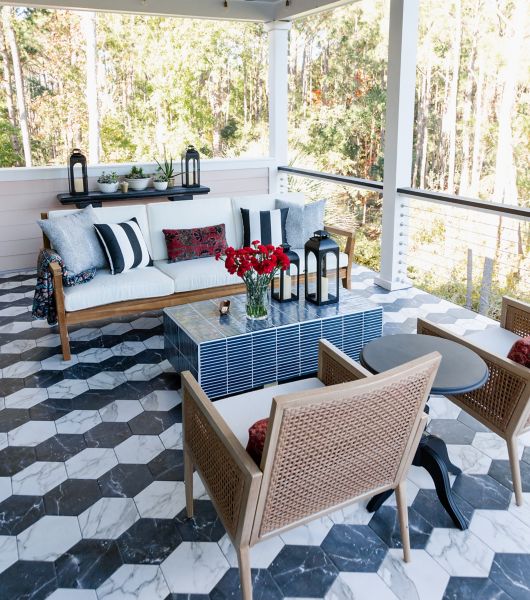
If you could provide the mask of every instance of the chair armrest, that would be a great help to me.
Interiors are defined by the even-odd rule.
[[[530,304],[505,296],[502,298],[501,327],[523,337],[530,335]]]
[[[373,375],[358,363],[350,358],[343,352],[339,350],[332,344],[326,340],[322,339],[319,343],[319,359],[318,378],[327,386],[358,380]]]
[[[49,271],[51,272],[53,279],[54,290],[57,297],[62,297],[64,294],[62,270],[60,266],[57,262],[51,262],[49,265]]]
[[[346,237],[354,239],[356,232],[355,227],[345,227],[334,225],[325,225],[324,230],[333,235],[337,235]]]
[[[190,456],[213,502],[225,528],[233,539],[249,538],[254,512],[247,510],[256,501],[261,483],[262,473],[235,436],[191,373],[186,371],[181,374],[183,394],[183,427],[184,449]]]

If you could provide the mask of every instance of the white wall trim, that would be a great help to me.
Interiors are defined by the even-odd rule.
[[[43,167],[22,167],[0,168],[0,182],[64,179],[68,177],[67,167],[51,166]],[[264,158],[234,159],[207,159],[201,160],[201,171],[206,172],[276,167],[277,161],[269,157]],[[126,174],[134,164],[143,168],[146,173],[154,173],[157,167],[156,163],[131,163],[88,165],[88,177],[97,177],[103,171],[114,171],[121,175]],[[180,159],[175,162],[175,171],[180,172]]]

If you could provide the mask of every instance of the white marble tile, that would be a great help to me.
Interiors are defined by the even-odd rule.
[[[19,340],[15,340],[1,346],[0,349],[0,353],[18,354],[34,348],[37,346],[35,340],[25,340],[21,339]]]
[[[161,324],[161,319],[157,317],[141,317],[131,322],[131,326],[135,329],[151,329],[156,327]]]
[[[136,506],[132,498],[102,498],[78,516],[83,538],[106,539],[114,539],[118,537],[138,520],[139,516]]]
[[[415,499],[418,493],[420,488],[412,481],[409,478],[406,482],[406,493],[407,505],[411,506]],[[386,500],[385,505],[390,506],[397,506],[396,495],[392,494],[388,500]]]
[[[51,595],[47,597],[47,600],[98,600],[95,590],[83,589],[61,588],[57,588]]]
[[[91,341],[101,336],[101,330],[97,328],[83,328],[76,331],[70,333],[70,337],[71,341]]]
[[[48,393],[46,388],[23,388],[5,397],[5,404],[6,408],[14,408],[25,409],[33,407],[48,398]]]
[[[470,445],[448,445],[447,447],[450,460],[466,474],[487,474],[491,465],[491,458],[476,448]]]
[[[135,502],[141,517],[150,518],[162,518],[169,519],[173,518],[186,507],[185,494],[185,487],[183,482],[179,481],[154,481],[133,498]]]
[[[429,400],[429,410],[430,408],[429,417],[437,419],[456,419],[459,415],[461,411],[459,407],[443,396],[432,396]]]
[[[8,446],[8,436],[7,432],[0,432],[0,450]]]
[[[99,410],[102,421],[109,422],[127,422],[143,412],[143,408],[139,401],[131,400],[116,400]]]
[[[148,411],[167,411],[182,403],[182,399],[179,393],[175,390],[156,390],[141,399],[140,401],[144,409]]]
[[[380,577],[375,573],[350,573],[342,572],[335,581],[326,595],[324,600],[397,600],[397,598]]]
[[[96,479],[100,477],[110,469],[118,464],[116,456],[112,448],[86,448],[82,451],[66,461],[65,464],[69,478]]]
[[[486,455],[495,460],[509,460],[507,445],[507,442],[493,432],[480,432],[475,435],[472,445]],[[521,458],[524,450],[524,447],[520,440],[518,440],[518,457]]]
[[[175,423],[170,427],[160,434],[159,436],[163,444],[166,449],[183,449],[182,427],[182,423]]]
[[[144,464],[149,462],[161,452],[164,451],[164,447],[158,436],[152,435],[134,435],[129,438],[118,445],[114,449],[119,462],[121,463]]]
[[[75,410],[68,413],[56,421],[57,432],[61,434],[82,434],[94,427],[102,422],[99,411],[95,410]]]
[[[12,491],[11,478],[6,476],[7,477],[0,477],[0,502],[12,495]]]
[[[81,534],[77,517],[73,516],[47,516],[43,517],[17,536],[17,543],[20,560],[47,561],[53,561],[81,540]]]
[[[123,372],[115,371],[101,371],[101,372],[87,379],[87,383],[90,389],[113,389],[118,386],[127,381],[127,379]]]
[[[12,476],[12,484],[13,494],[20,495],[43,495],[63,482],[67,479],[67,475],[64,463],[60,462],[54,462],[38,461]]]
[[[281,537],[285,544],[296,545],[319,546],[327,535],[334,524],[332,520],[327,516],[317,519],[315,519],[308,523],[289,530],[281,534]]]
[[[132,381],[149,381],[155,377],[162,374],[163,370],[160,364],[138,364],[131,367],[124,372],[127,380]]]
[[[41,362],[42,368],[46,370],[64,370],[78,363],[78,358],[74,353],[69,361],[65,361],[62,354],[57,354],[42,361]]]
[[[384,582],[400,600],[441,600],[449,579],[449,575],[425,550],[412,550],[411,562],[407,563],[403,562],[403,553],[401,549],[390,549],[377,573]]]
[[[164,337],[160,335],[161,336],[154,336],[143,341],[146,347],[146,348],[155,350],[164,349]]]
[[[412,504],[414,497],[411,501],[409,496],[415,496],[420,489],[435,489],[434,481],[426,469],[421,467],[411,466],[407,476],[407,501],[409,505]],[[386,501],[387,506],[389,504],[395,505],[395,495]],[[449,474],[450,483],[453,484],[456,478],[454,474]],[[416,486],[417,490],[415,492],[413,486]]]
[[[143,343],[144,342],[134,341],[125,341],[111,348],[113,355],[118,356],[133,356],[147,349]]]
[[[15,536],[0,536],[0,574],[4,571],[18,560],[17,541]]]
[[[78,362],[85,363],[98,364],[104,361],[113,356],[112,352],[107,348],[90,348],[78,354]]]
[[[426,550],[451,576],[470,577],[488,577],[495,553],[482,541],[469,530],[463,531],[456,529],[441,529],[435,528],[431,534]]]
[[[126,322],[116,322],[114,323],[110,323],[106,325],[101,328],[101,332],[105,335],[121,335],[131,330],[132,330],[132,326]]]
[[[252,568],[261,569],[267,569],[285,545],[279,536],[274,536],[257,544],[250,549],[250,559]],[[220,547],[231,567],[238,567],[238,563],[236,551],[227,534],[219,542]]]
[[[12,289],[16,287],[21,287],[22,283],[18,281],[6,281],[8,282],[1,283],[0,286],[0,290]]]
[[[35,320],[31,321],[31,327],[34,329],[51,329],[51,326],[46,322],[48,321],[41,319],[37,319],[39,320]]]
[[[0,311],[0,317],[15,316],[17,316],[24,313],[28,311],[28,307],[24,306],[11,306],[13,307],[8,307],[1,310]]]
[[[36,342],[37,347],[56,347],[61,345],[60,338],[59,334],[50,334],[39,338]]]
[[[2,370],[2,378],[20,378],[22,379],[31,375],[41,370],[41,366],[40,362],[36,361],[20,361],[7,367]]]
[[[35,446],[56,434],[56,429],[54,421],[29,421],[8,432],[8,442],[10,446]]]
[[[31,328],[31,323],[23,321],[14,321],[1,326],[0,327],[0,334],[16,334]]]
[[[121,567],[97,589],[97,595],[99,600],[162,600],[169,595],[169,590],[160,568],[156,565],[148,565],[126,564]]]
[[[512,494],[511,502],[509,508],[508,507],[509,512],[522,521],[525,525],[530,526],[530,493],[523,493],[524,502],[522,506],[517,506],[515,502],[515,496],[516,495]]]
[[[489,546],[494,551],[500,553],[530,553],[530,525],[524,523],[509,511],[491,510],[475,510],[470,523],[469,530]]]
[[[87,382],[85,380],[77,379],[64,379],[48,388],[48,393],[50,398],[55,398],[72,399],[81,394],[89,389]]]
[[[214,587],[228,569],[229,565],[218,544],[213,542],[183,542],[162,562],[161,568],[171,592],[189,594],[208,594]]]
[[[26,294],[20,293],[9,293],[0,296],[0,303],[11,303],[24,298]]]
[[[367,500],[364,500],[353,504],[342,509],[335,511],[329,515],[329,518],[336,524],[367,525],[373,517],[374,515],[366,510]]]
[[[164,359],[163,361],[159,363],[160,366],[164,373],[168,373],[175,372],[175,369],[167,359]]]

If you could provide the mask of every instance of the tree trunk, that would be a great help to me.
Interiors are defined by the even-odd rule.
[[[7,48],[3,27],[0,31],[0,55],[2,59],[3,77],[2,88],[3,86],[6,99],[6,106],[9,120],[14,130],[17,129],[17,123],[14,105],[12,83],[13,78],[11,64],[9,54]],[[20,145],[18,135],[13,131],[11,138],[11,143],[13,148],[16,153],[20,153]]]
[[[88,113],[88,162],[91,164],[98,164],[100,159],[99,111],[98,102],[97,75],[97,48],[96,25],[96,14],[92,12],[81,12],[81,27],[85,38],[86,50],[86,97]]]
[[[2,18],[2,22],[7,43],[10,49],[15,85],[18,116],[18,120],[21,132],[23,151],[26,168],[32,166],[32,161],[30,139],[28,125],[28,118],[24,93],[23,76],[18,47],[14,31],[12,25],[12,17],[14,13],[14,9],[10,7],[4,6],[1,8]]]
[[[461,48],[462,26],[462,17],[461,4],[460,0],[455,0],[454,4],[455,10],[455,15],[454,22],[455,26],[454,33],[454,42],[452,62],[452,74],[448,102],[448,129],[449,133],[448,148],[448,169],[447,188],[450,193],[454,193],[456,158],[456,140],[457,118],[457,105]]]

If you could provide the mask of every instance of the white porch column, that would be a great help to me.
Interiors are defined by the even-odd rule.
[[[419,0],[391,0],[389,34],[386,121],[384,156],[384,178],[380,276],[374,281],[380,286],[390,290],[411,287],[407,277],[405,259],[401,265],[399,251],[406,251],[407,229],[405,211],[401,209],[399,196],[396,192],[397,187],[410,187],[411,180],[416,71],[416,62]]]
[[[287,165],[288,153],[288,37],[291,23],[287,21],[273,21],[265,24],[269,40],[268,93],[269,119],[269,154],[274,160],[275,164],[271,169],[269,180],[271,193],[287,192],[287,175],[278,173],[276,167],[282,165]]]

